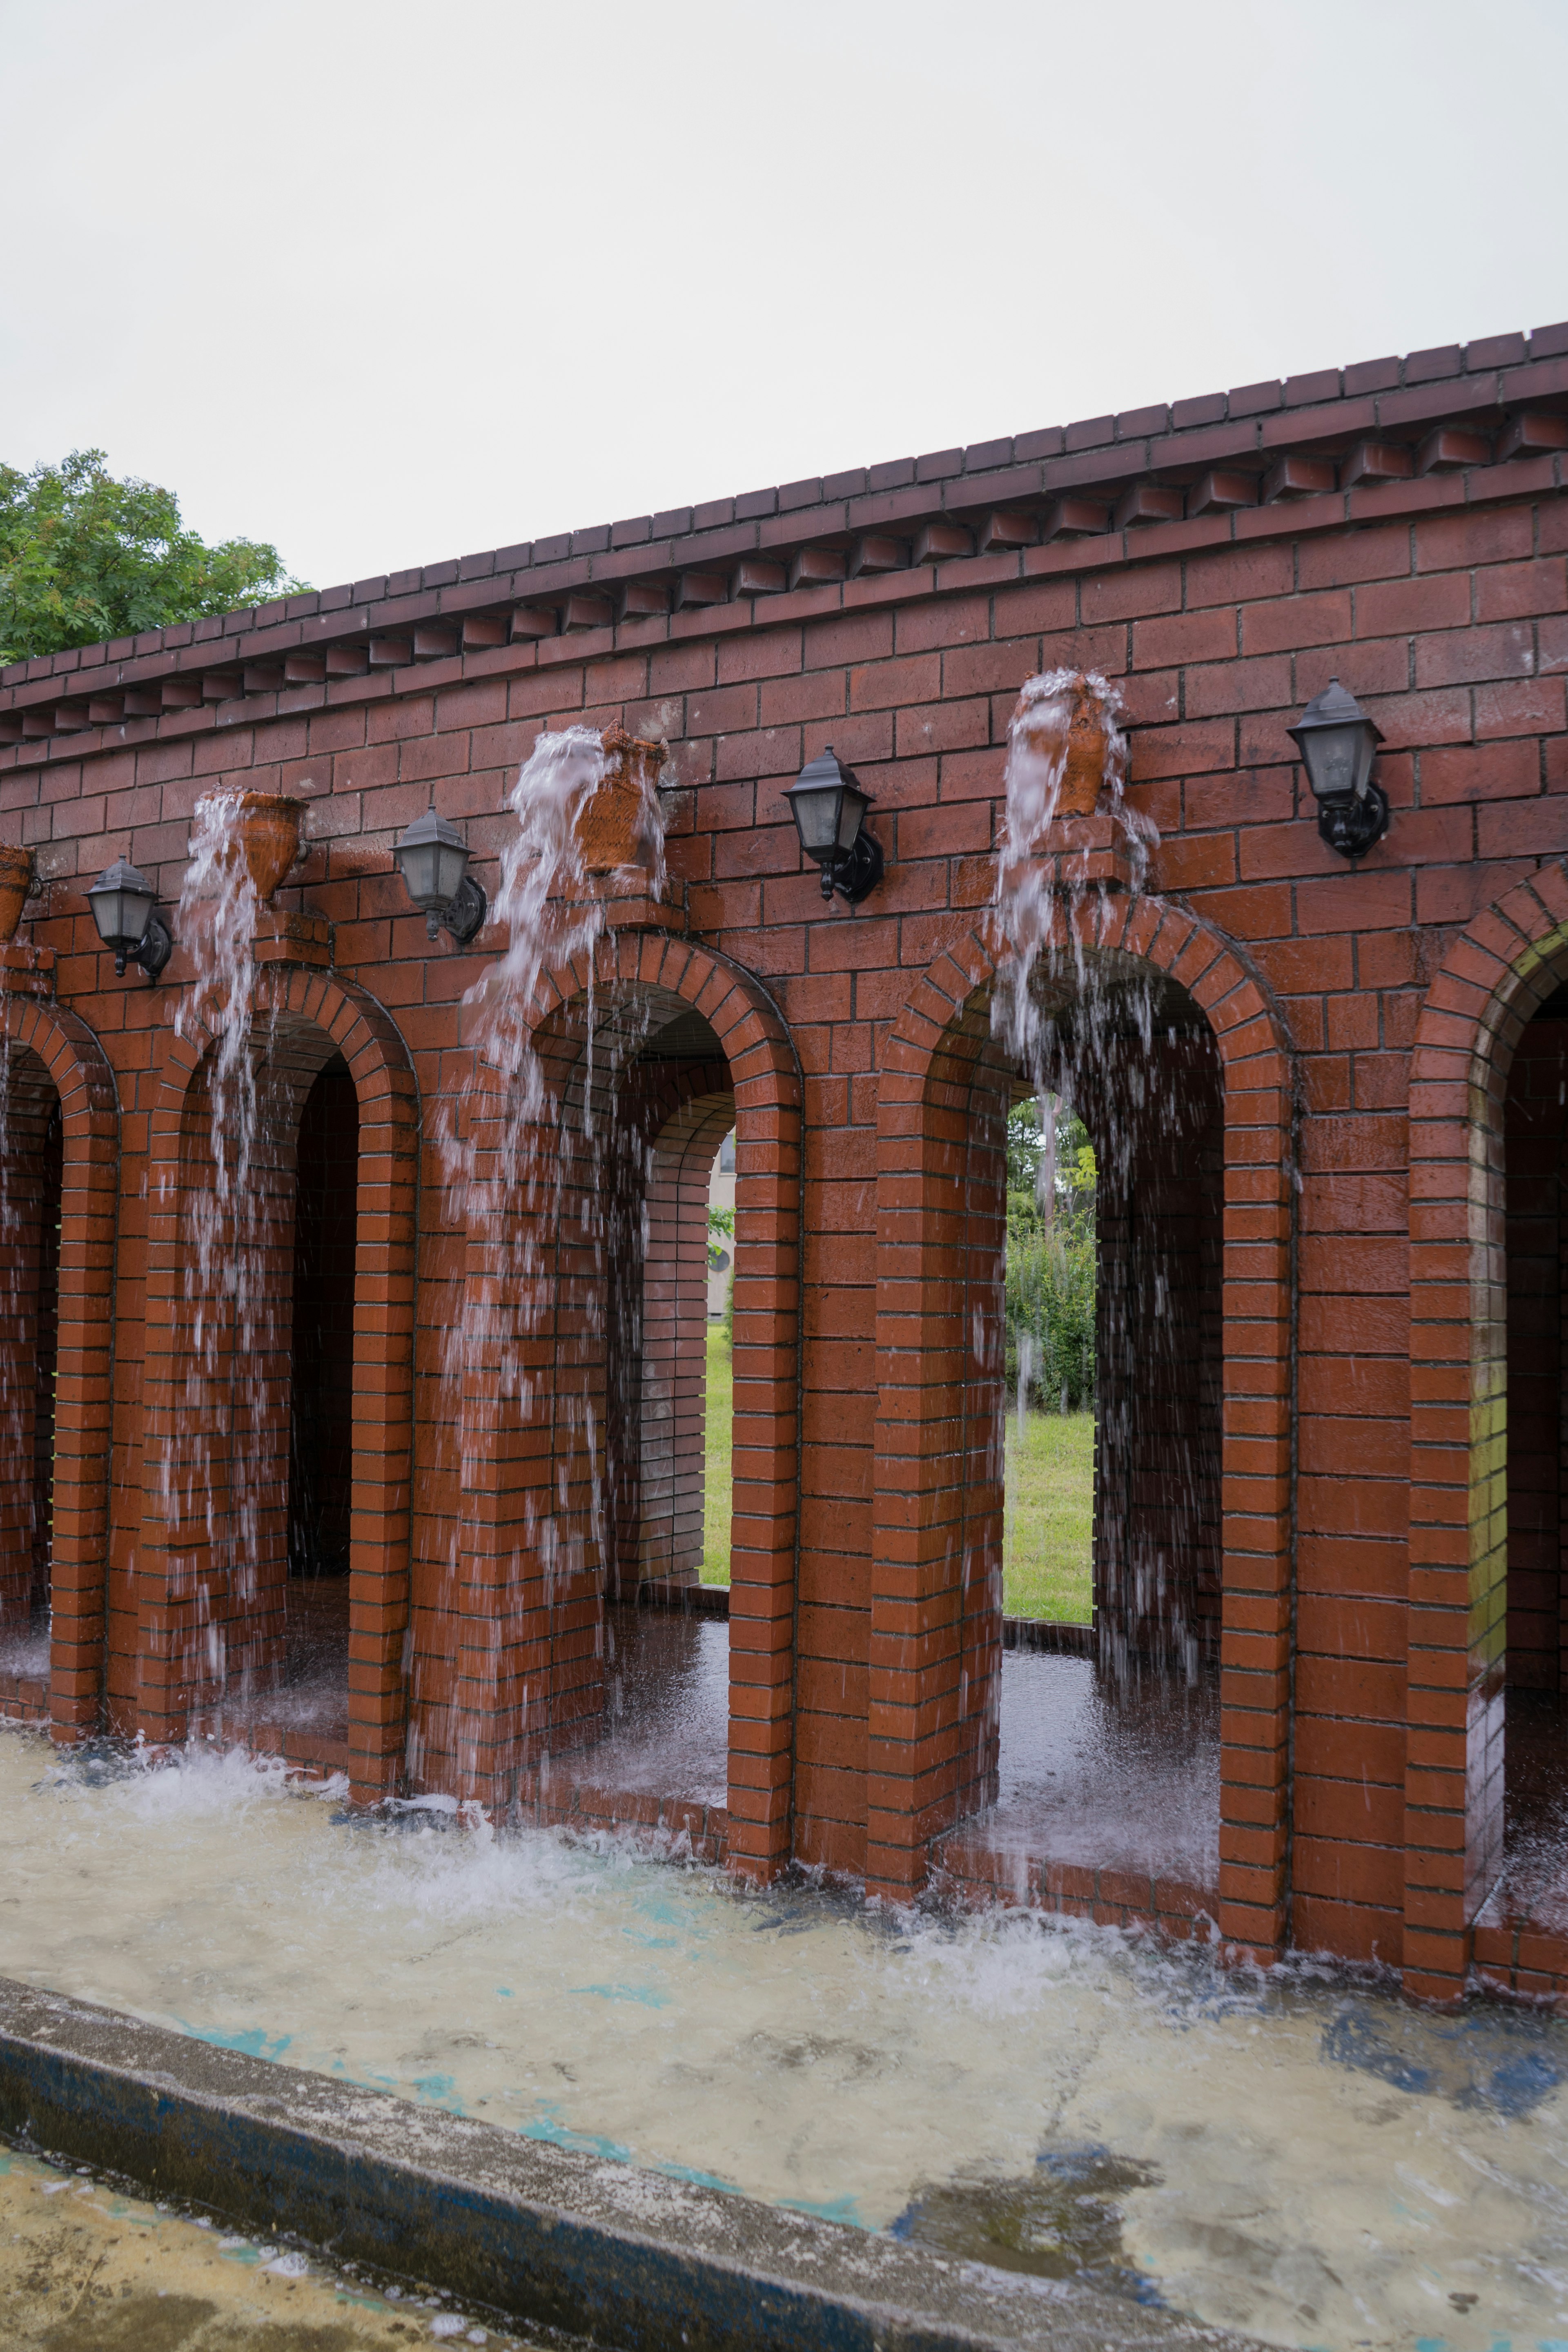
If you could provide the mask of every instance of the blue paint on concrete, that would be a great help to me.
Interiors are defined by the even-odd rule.
[[[654,1988],[622,1984],[585,1984],[569,1989],[574,1993],[592,1996],[614,2001],[636,2003],[658,2010],[668,2005],[668,1997]]]
[[[216,2029],[198,2027],[180,2021],[180,2031],[208,2045],[269,2061],[278,2061],[293,2043],[291,2034],[269,2035],[260,2027],[226,2033]]]

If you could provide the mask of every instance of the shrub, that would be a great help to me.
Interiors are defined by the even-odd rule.
[[[1092,1220],[1058,1220],[1049,1231],[1037,1222],[1009,1219],[1005,1271],[1005,1371],[1010,1401],[1016,1401],[1022,1381],[1026,1402],[1036,1410],[1077,1411],[1092,1403],[1094,1392],[1096,1264]]]

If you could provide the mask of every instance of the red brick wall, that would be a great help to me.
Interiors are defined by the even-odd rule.
[[[406,1719],[416,1775],[457,1769],[451,1724],[486,1725],[463,1769],[492,1790],[521,1764],[529,1622],[494,1643],[497,1597],[526,1516],[531,1436],[486,1424],[483,1349],[467,1373],[468,1438],[438,1402],[440,1337],[501,1269],[442,1192],[433,1125],[473,1070],[457,1007],[488,955],[428,946],[389,863],[395,834],[429,802],[466,824],[486,887],[511,824],[504,794],[541,726],[615,720],[663,736],[676,931],[619,934],[615,984],[635,993],[671,954],[700,960],[657,982],[690,1001],[738,990],[728,1037],[741,1141],[731,1837],[746,1867],[796,1851],[892,1888],[918,1883],[925,1834],[986,1779],[988,1623],[950,1547],[957,1525],[994,1549],[985,1364],[963,1361],[949,1285],[994,1283],[983,1221],[961,1243],[943,1225],[959,1154],[994,1153],[985,1093],[942,1077],[940,1038],[985,1025],[984,927],[1001,819],[1004,732],[1018,684],[1053,664],[1090,663],[1121,681],[1130,717],[1132,802],[1159,825],[1139,954],[1164,940],[1215,1031],[1225,1074],[1220,1496],[1226,1720],[1223,1885],[1229,1933],[1399,1961],[1428,1990],[1455,1986],[1487,1844],[1486,1634],[1456,1581],[1501,1523],[1501,1111],[1517,1004],[1551,994],[1568,933],[1558,874],[1568,843],[1567,331],[1550,330],[928,458],[469,561],[26,668],[0,681],[0,828],[36,845],[45,886],[24,935],[54,955],[53,992],[113,1068],[121,1162],[112,1252],[77,1245],[103,1369],[113,1315],[114,1474],[107,1551],[114,1661],[132,1658],[159,1402],[168,1239],[148,1180],[184,1093],[165,1011],[182,975],[117,982],[84,911],[83,884],[124,851],[175,901],[195,799],[219,778],[303,796],[310,853],[278,905],[331,926],[331,986],[377,1028],[382,1097],[398,1078],[402,1143],[361,1104],[363,1149],[400,1168],[416,1090],[426,1144],[420,1189],[362,1174],[358,1318],[375,1323],[375,1370],[356,1370],[356,1436],[380,1465],[356,1650],[364,1786],[400,1769]],[[1321,845],[1286,725],[1336,672],[1381,726],[1394,829],[1353,870]],[[860,909],[824,908],[779,795],[829,740],[872,791],[888,877]],[[918,1436],[969,1411],[934,1485]],[[90,1639],[59,1670],[81,1722]],[[96,1539],[85,1523],[71,1574],[88,1589]],[[75,1403],[61,1442],[91,1454]]]

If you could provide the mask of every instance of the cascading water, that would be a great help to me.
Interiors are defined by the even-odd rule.
[[[49,1669],[49,1603],[52,1537],[52,1459],[58,1283],[61,1133],[58,1098],[38,1059],[0,1031],[0,1677],[35,1685],[47,1679]]]
[[[264,1457],[270,1403],[263,1370],[276,1346],[277,1299],[264,1262],[262,1203],[252,1178],[258,1137],[258,1062],[265,1058],[268,1042],[256,1034],[254,946],[260,900],[240,841],[241,794],[218,791],[197,802],[174,929],[193,964],[191,984],[174,1003],[174,1033],[205,1052],[197,1083],[201,1104],[199,1161],[168,1177],[181,1193],[187,1348],[174,1411],[179,1438],[163,1449],[158,1471],[170,1545],[169,1588],[189,1594],[195,1611],[179,1664],[184,1683],[216,1702],[247,1696],[259,1656],[254,1641],[235,1633],[252,1625],[259,1596],[260,1522],[266,1489]]]
[[[1184,992],[1116,946],[1127,904],[1141,893],[1157,834],[1125,800],[1126,750],[1116,688],[1096,675],[1057,670],[1026,685],[1009,733],[1005,830],[994,906],[1004,949],[991,1005],[993,1037],[1035,1097],[1043,1261],[1056,1248],[1055,1283],[1062,1281],[1055,1139],[1073,1113],[1091,1139],[1094,1177],[1094,1738],[1103,1768],[1130,1745],[1149,1759],[1178,1715],[1210,1708],[1207,1674],[1218,1634],[1218,1296],[1223,1139],[1217,1055],[1205,1023]],[[1011,1337],[1020,1434],[1031,1405],[1053,1410],[1058,1398],[1037,1391],[1040,1361],[1060,1359],[1059,1338],[1030,1321],[1027,1286],[1014,1280]],[[1040,1783],[1081,1778],[1069,1756],[1036,1759]],[[1213,1838],[1185,1822],[1177,1840],[1188,1871]],[[1068,1661],[1028,1661],[1030,1675],[1068,1674]],[[1117,1810],[1110,1773],[1100,1772],[1103,1807]],[[1025,1673],[1023,1658],[1007,1658],[1003,1685]],[[1058,1722],[1073,1710],[1060,1693],[1050,1703]],[[1001,1427],[994,1435],[994,1472],[1002,1477]],[[1006,1800],[1008,1733],[1004,1727],[1003,1797]]]
[[[464,1785],[478,1785],[484,1700],[528,1653],[527,1623],[542,1608],[551,1629],[540,1664],[524,1677],[513,1716],[523,1727],[523,1752],[545,1764],[563,1711],[553,1654],[565,1612],[593,1587],[602,1595],[609,1559],[614,1466],[607,1454],[606,1397],[616,1364],[640,1354],[640,1289],[634,1279],[646,1239],[646,1150],[614,1113],[619,1078],[646,1040],[650,1016],[646,1001],[601,1005],[594,975],[595,952],[610,921],[593,845],[592,813],[601,793],[621,792],[622,855],[656,901],[665,887],[664,826],[657,793],[634,745],[581,726],[541,734],[509,797],[519,828],[503,851],[494,919],[509,931],[507,950],[464,997],[464,1035],[480,1083],[447,1095],[437,1108],[437,1139],[449,1230],[462,1238],[466,1265],[461,1310],[448,1326],[442,1359],[440,1423],[458,1431],[461,1492],[480,1492],[498,1407],[549,1447],[551,1479],[527,1488],[482,1619],[469,1612],[470,1688],[426,1713],[426,1735],[410,1731],[407,1767],[418,1782],[429,1737],[455,1758]],[[567,964],[589,972],[586,998],[543,1049],[536,1027],[540,982]],[[448,1606],[461,1608],[464,1526],[452,1518],[445,1570]],[[574,1368],[549,1355],[557,1315],[574,1317]]]

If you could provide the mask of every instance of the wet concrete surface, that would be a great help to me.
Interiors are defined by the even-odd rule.
[[[147,2200],[100,2177],[0,2147],[0,2342],[7,2352],[409,2352],[412,2346],[450,2343],[501,2352],[526,2352],[521,2338],[417,2284],[372,2281],[304,2249],[232,2232],[218,2220],[184,2213]]]
[[[459,2319],[463,2305],[508,2313],[531,2341],[560,2331],[646,2352],[1117,2352],[1152,2344],[1210,2347],[1250,2341],[1081,2280],[992,2264],[973,2231],[965,2252],[859,2230],[569,2149],[528,2142],[505,2130],[186,2039],[133,2019],[0,1979],[0,2128],[31,2134],[61,2161],[156,2185],[155,2192],[273,2233],[268,2276],[310,2278],[310,2258],[285,2253],[285,2231],[331,2250],[337,2287],[353,2317],[343,2264],[415,2270],[450,2295],[405,2316],[431,2340],[479,2340]],[[226,2352],[234,2336],[49,2337],[36,2338],[49,2352]],[[351,2352],[355,2343],[412,2339],[299,2335],[300,2352]],[[90,2175],[59,2172],[60,2199]],[[90,2294],[92,2273],[79,2263],[70,2276]]]
[[[1557,1692],[1515,1687],[1507,1694],[1506,1740],[1506,1829],[1503,1873],[1489,1899],[1487,1918],[1524,1918],[1558,1932],[1568,1930],[1568,1710]]]
[[[728,1796],[729,1685],[729,1627],[726,1618],[671,1608],[621,1605],[607,1610],[605,1619],[606,1716],[603,1739],[552,1759],[552,1779],[721,1806]]]

